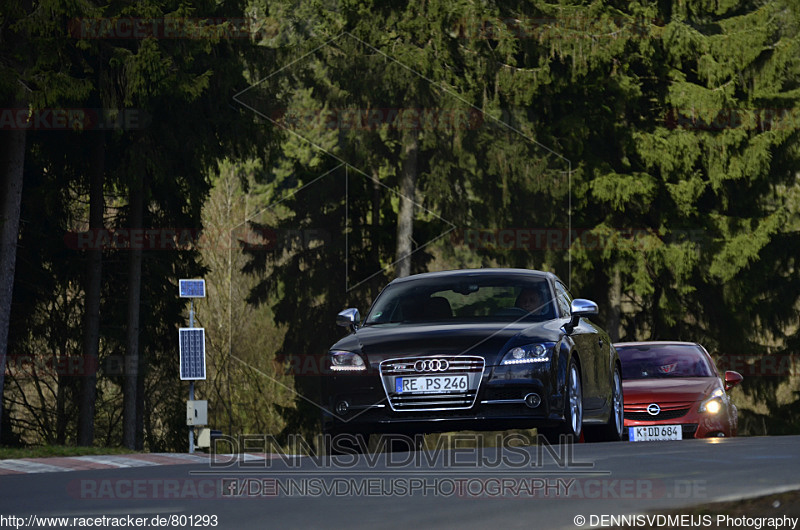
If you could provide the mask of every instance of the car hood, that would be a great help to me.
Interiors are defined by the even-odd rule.
[[[625,404],[660,402],[685,402],[701,400],[715,388],[720,386],[718,380],[713,377],[696,378],[653,378],[623,381],[623,390]]]
[[[536,342],[557,342],[563,333],[560,329],[561,321],[548,321],[541,323],[509,323],[505,322],[477,323],[380,324],[364,327],[337,342],[332,348],[360,352],[373,364],[392,358],[411,356],[454,355],[476,355],[484,357],[488,365],[495,365],[499,363],[501,355],[514,346]]]

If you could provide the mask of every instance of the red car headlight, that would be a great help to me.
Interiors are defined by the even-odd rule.
[[[724,395],[724,391],[718,388],[712,392],[708,398],[701,403],[699,410],[701,412],[711,414],[716,414],[722,410],[723,405],[722,398]]]

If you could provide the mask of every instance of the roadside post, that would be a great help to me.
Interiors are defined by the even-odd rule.
[[[207,425],[207,400],[194,400],[194,381],[206,379],[205,344],[204,328],[194,328],[194,298],[205,298],[205,279],[179,279],[179,298],[190,298],[189,328],[179,328],[180,380],[189,380],[189,399],[187,403],[187,424],[189,428],[189,453],[194,453],[194,426]]]

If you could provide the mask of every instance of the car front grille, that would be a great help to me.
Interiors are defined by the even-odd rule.
[[[485,361],[482,357],[472,356],[432,356],[430,357],[413,357],[387,360],[380,363],[380,371],[384,389],[392,409],[396,411],[422,411],[468,409],[474,405],[485,366]],[[435,393],[397,393],[396,378],[405,377],[462,375],[468,376],[467,388],[463,390]],[[447,361],[447,368],[433,371],[418,371],[419,362],[432,361]]]
[[[647,412],[630,412],[626,410],[624,413],[624,418],[633,421],[655,421],[676,419],[682,417],[688,413],[689,409],[685,408],[686,409],[666,410],[662,410],[656,415],[652,415]]]
[[[695,402],[687,401],[683,402],[657,403],[652,402],[642,403],[624,403],[624,418],[633,421],[654,421],[671,420],[684,417],[689,411]],[[656,403],[660,409],[659,414],[651,415],[648,411],[648,407]]]

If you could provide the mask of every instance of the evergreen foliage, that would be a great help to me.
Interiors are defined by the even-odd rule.
[[[173,250],[142,250],[139,311],[139,366],[136,390],[124,384],[130,293],[136,293],[130,249],[103,245],[95,410],[80,407],[81,378],[56,371],[8,374],[3,389],[2,443],[73,443],[79,439],[79,414],[93,414],[94,442],[114,446],[134,432],[136,446],[155,450],[184,450],[186,387],[177,380],[177,327],[185,325],[185,306],[176,293],[177,278],[207,276],[210,297],[197,307],[209,341],[209,378],[197,392],[211,401],[212,420],[231,433],[314,434],[319,407],[313,363],[343,332],[334,326],[335,313],[349,306],[365,310],[382,285],[400,271],[406,247],[412,272],[468,266],[510,266],[555,270],[579,295],[596,300],[613,337],[623,340],[673,339],[701,341],[726,366],[742,356],[796,356],[800,342],[798,308],[800,69],[800,9],[793,0],[520,0],[509,2],[266,0],[191,3],[151,0],[135,3],[10,3],[0,16],[0,108],[109,109],[111,116],[137,116],[138,126],[91,130],[27,130],[22,198],[7,352],[10,360],[32,357],[39,363],[84,362],[92,255],[76,243],[89,226],[93,170],[102,174],[103,234],[128,229],[136,219],[135,190],[143,189],[142,228],[206,234]],[[761,375],[754,369],[740,391],[743,432],[797,432],[797,377]],[[82,34],[86,21],[163,19],[206,33],[134,38]],[[125,392],[136,401],[136,418],[120,417]],[[515,235],[540,230],[556,237],[536,242]],[[4,165],[2,197],[13,191]],[[14,127],[3,113],[1,135]],[[508,244],[497,235],[503,230],[515,234]]]

